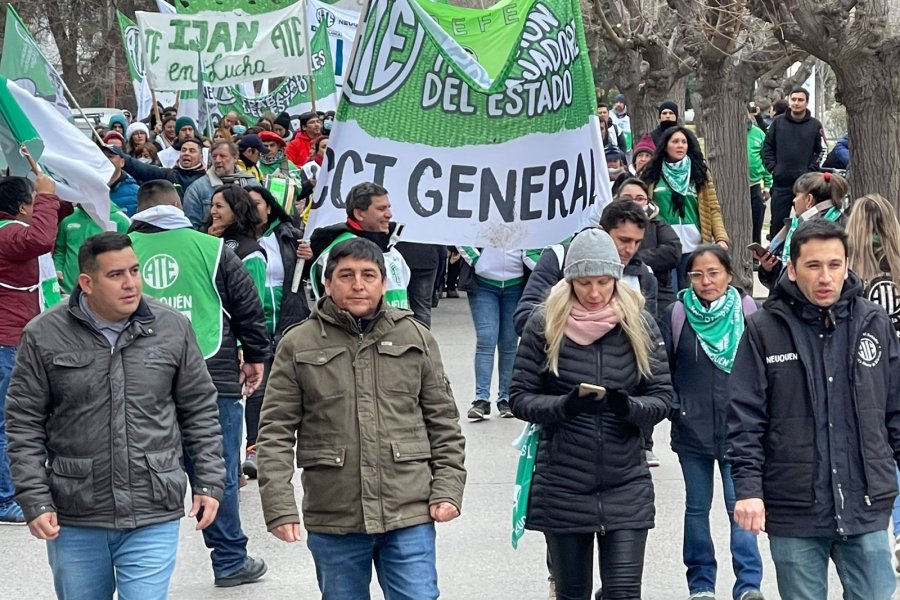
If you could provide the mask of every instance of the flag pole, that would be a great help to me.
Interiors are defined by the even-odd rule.
[[[312,111],[316,113],[316,100],[315,79],[313,69],[311,55],[311,49],[309,32],[309,28],[307,26],[305,33],[304,40],[307,59],[308,70],[309,70],[308,80],[310,88],[310,94],[312,106]],[[320,20],[318,26],[323,27],[323,20]]]
[[[92,125],[77,101],[72,94],[64,80],[60,77],[64,91],[69,100],[75,107],[80,115],[88,125],[91,125],[91,131],[98,144],[104,145],[103,140]]]

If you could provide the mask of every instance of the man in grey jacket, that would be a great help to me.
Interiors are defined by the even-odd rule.
[[[116,590],[121,598],[165,599],[174,566],[187,483],[181,459],[182,445],[194,464],[192,517],[198,516],[197,529],[204,529],[215,519],[226,476],[214,386],[206,369],[188,319],[160,302],[142,297],[139,265],[128,235],[105,233],[89,238],[80,250],[78,285],[69,300],[31,321],[24,329],[8,393],[6,413],[12,476],[31,534],[48,542],[48,555],[58,597],[68,600],[111,599]]]

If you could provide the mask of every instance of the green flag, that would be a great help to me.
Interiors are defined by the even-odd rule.
[[[117,15],[130,74],[132,81],[143,81],[144,77],[144,72],[142,50],[142,43],[139,29],[136,24],[125,15],[117,10]]]
[[[336,89],[334,74],[334,65],[330,45],[327,25],[320,21],[310,41],[310,56],[316,99],[323,99],[335,93]]]
[[[14,82],[20,87],[53,104],[57,110],[67,118],[72,115],[65,93],[65,86],[61,76],[45,57],[28,29],[11,5],[7,5],[7,11],[2,53],[0,57],[0,75]]]
[[[11,93],[5,81],[0,79],[0,131],[0,146],[3,150],[0,154],[0,168],[5,172],[8,167],[11,173],[23,175],[30,171],[30,165],[19,149],[24,145],[34,160],[39,161],[43,152],[44,145],[38,133]]]

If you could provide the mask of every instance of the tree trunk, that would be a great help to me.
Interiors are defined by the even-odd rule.
[[[747,147],[747,117],[743,97],[734,81],[722,81],[721,77],[711,80],[708,76],[702,85],[706,156],[713,174],[715,186],[723,217],[731,242],[731,253],[735,271],[735,283],[752,292],[751,257],[746,248],[751,241],[752,220],[750,206]]]
[[[900,71],[896,68],[900,57],[900,45],[862,57],[856,56],[845,63],[832,63],[837,80],[837,99],[845,104],[847,110],[848,130],[851,141],[850,181],[852,199],[866,194],[879,193],[890,201],[900,213],[900,114]]]

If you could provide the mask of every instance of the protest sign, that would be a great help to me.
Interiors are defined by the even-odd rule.
[[[60,75],[44,56],[28,29],[11,5],[7,5],[7,10],[2,51],[0,55],[0,76],[13,81],[20,87],[29,91],[34,95],[50,103],[65,117],[70,117],[72,112],[65,94],[65,86]]]
[[[319,0],[306,0],[306,11],[307,19],[311,32],[315,32],[322,21],[327,27],[331,50],[334,61],[334,73],[337,81],[342,83],[345,69],[349,64],[352,48],[360,18],[360,12],[356,10],[341,8]]]
[[[193,14],[165,14],[142,12],[136,13],[143,40],[144,62],[146,74],[153,88],[165,90],[196,89],[200,78],[208,85],[217,87],[268,78],[297,75],[309,75],[308,43],[302,3],[297,3],[281,10],[260,14],[251,15],[239,10],[231,12],[204,12]],[[204,72],[198,74],[198,56]]]
[[[144,73],[142,43],[139,29],[136,24],[118,10],[117,15],[129,70],[129,74],[131,78],[137,105],[136,116],[139,121],[148,117],[152,112],[153,94]],[[176,98],[175,94],[167,92],[160,92],[156,94],[157,100],[165,106],[174,105]]]
[[[110,220],[110,202],[108,182],[114,175],[115,169],[96,144],[58,112],[57,107],[33,95],[10,80],[0,77],[0,144],[5,161],[12,175],[33,177],[29,164],[18,152],[19,146],[24,143],[32,156],[45,173],[56,181],[58,198],[82,205],[95,221],[109,231],[115,229]]]
[[[252,98],[244,96],[237,87],[220,88],[217,95],[218,109],[223,116],[232,110],[252,123],[266,112],[298,114],[312,110],[312,98],[308,79],[301,77],[291,77],[283,80],[281,84],[268,95]],[[316,106],[317,110],[335,110],[338,102],[338,92],[333,75],[334,71],[327,29],[319,27],[310,42],[310,50],[313,67],[313,79],[315,83]]]
[[[391,195],[394,220],[405,223],[404,239],[408,241],[518,249],[540,247],[566,238],[581,226],[583,214],[592,205],[611,201],[597,117],[594,85],[578,0],[505,0],[486,10],[463,8],[420,0],[372,0],[360,28],[360,38],[341,98],[308,229],[346,219],[343,199],[354,184],[372,180],[385,186]]]

